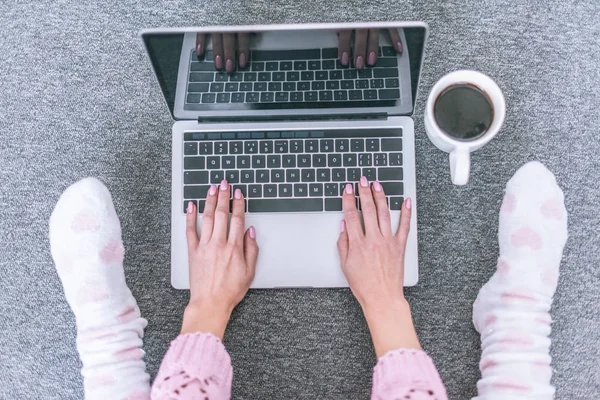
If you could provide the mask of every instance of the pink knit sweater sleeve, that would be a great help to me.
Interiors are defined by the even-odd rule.
[[[152,400],[228,400],[231,396],[232,370],[230,357],[220,339],[211,334],[205,333],[193,333],[181,335],[172,342],[163,360],[160,368],[152,387],[151,396]]]
[[[438,372],[431,359],[425,352],[412,349],[399,349],[388,352],[380,358],[374,370],[372,394],[372,400],[401,400],[405,399],[418,400],[447,400],[446,391]]]

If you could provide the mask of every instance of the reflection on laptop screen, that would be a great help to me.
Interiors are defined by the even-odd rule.
[[[191,119],[203,115],[245,115],[259,111],[265,114],[281,114],[291,110],[324,114],[333,114],[340,110],[352,109],[357,112],[385,111],[392,115],[411,115],[413,110],[419,76],[425,36],[425,27],[395,27],[381,29],[359,29],[337,30],[316,29],[304,30],[271,30],[244,32],[178,33],[148,33],[143,36],[151,61],[170,111],[176,119]]]

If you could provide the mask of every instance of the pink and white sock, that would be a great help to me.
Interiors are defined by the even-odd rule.
[[[50,218],[50,237],[51,253],[64,289],[65,296],[76,318],[77,328],[77,346],[83,366],[85,400],[145,400],[150,398],[149,379],[143,359],[142,338],[147,321],[140,317],[140,311],[125,281],[123,266],[124,250],[121,239],[121,228],[108,189],[95,178],[86,178],[70,186],[61,196]]]
[[[473,307],[473,322],[476,329],[481,335],[482,356],[480,366],[482,376],[477,385],[479,400],[516,399],[552,399],[555,391],[551,384],[550,329],[551,319],[549,312],[557,285],[560,261],[567,238],[567,217],[562,190],[557,185],[554,175],[539,162],[530,162],[519,169],[507,185],[499,221],[499,235],[500,255],[495,274],[481,289]]]

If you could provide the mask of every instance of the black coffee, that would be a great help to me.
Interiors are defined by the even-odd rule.
[[[486,94],[477,87],[467,84],[456,84],[445,89],[438,97],[434,105],[434,116],[437,123],[441,129],[451,136],[458,139],[469,140],[475,139],[483,135],[492,123],[494,115],[494,111],[491,102]]]

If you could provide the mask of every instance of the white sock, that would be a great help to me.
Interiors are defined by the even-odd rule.
[[[562,190],[557,185],[553,174],[538,162],[531,162],[520,168],[506,186],[506,192],[500,213],[499,226],[500,255],[496,272],[481,289],[473,307],[473,322],[476,329],[481,334],[482,352],[480,367],[482,377],[477,384],[479,399],[552,399],[555,391],[550,382],[552,373],[549,354],[550,342],[549,336],[551,320],[549,312],[557,283],[562,252],[567,238],[567,217]]]
[[[121,237],[121,228],[108,189],[95,178],[86,178],[70,186],[61,196],[50,218],[50,238],[51,252],[64,289],[65,296],[76,318],[77,328],[77,346],[83,366],[85,400],[150,400],[149,376],[145,371],[142,346],[143,331],[147,324],[146,320],[140,317],[140,311],[126,283],[122,264],[124,253]]]

